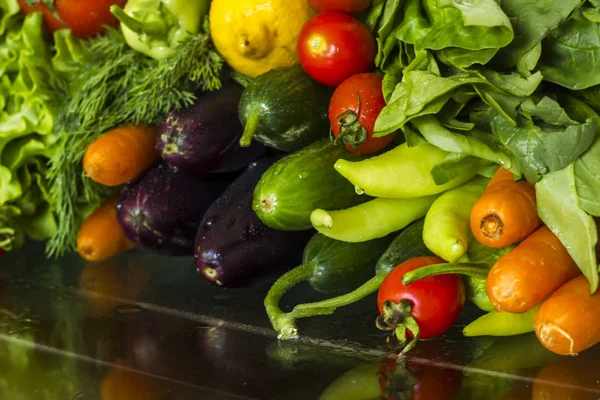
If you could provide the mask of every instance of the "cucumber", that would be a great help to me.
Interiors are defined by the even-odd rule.
[[[290,152],[298,150],[318,139],[328,137],[329,131],[328,107],[332,92],[330,88],[315,81],[306,74],[300,65],[274,69],[253,79],[244,90],[238,108],[239,119],[245,128],[240,143],[243,148],[250,145],[253,138],[264,145],[281,151]]]
[[[312,264],[312,274],[308,280],[311,286],[318,292],[336,295],[352,290],[364,282],[372,276],[373,267],[379,258],[386,250],[396,235],[389,235],[381,238],[359,243],[350,243],[339,241],[318,233],[311,238],[304,250],[303,265]]]
[[[312,228],[310,217],[312,211],[318,208],[325,209],[343,209],[371,200],[369,196],[357,194],[353,185],[342,176],[336,172],[333,166],[338,159],[357,160],[366,157],[354,155],[343,147],[335,145],[328,139],[322,139],[297,152],[288,155],[278,161],[265,172],[254,191],[253,208],[256,213],[263,223],[272,228],[283,230],[304,230]]]
[[[385,276],[399,264],[412,258],[420,256],[435,256],[425,244],[423,240],[424,217],[412,223],[396,236],[388,248],[379,259],[376,265],[376,275],[381,276]]]

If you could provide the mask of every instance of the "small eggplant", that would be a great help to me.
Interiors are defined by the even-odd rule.
[[[265,170],[274,163],[275,158],[268,158],[255,163],[234,182],[215,202],[206,213],[200,225],[196,239],[194,253],[197,270],[210,282],[223,287],[237,287],[248,286],[252,281],[286,267],[301,257],[303,248],[314,232],[308,231],[281,231],[270,228],[263,224],[252,209],[253,191]]]
[[[259,158],[266,152],[266,148],[259,143],[255,143],[251,146],[246,148],[240,147],[239,142],[244,128],[238,120],[237,110],[243,89],[236,82],[230,82],[218,91],[204,93],[199,96],[195,104],[188,108],[171,112],[167,114],[166,118],[158,127],[157,149],[163,159],[170,164],[196,173],[219,172],[230,172],[242,169],[255,160]]]
[[[128,238],[141,246],[160,253],[172,255],[192,255],[194,238],[203,215],[213,202],[226,188],[232,182],[229,174],[204,176],[194,176],[183,170],[170,166],[165,163],[160,163],[146,172],[139,180],[125,187],[117,205],[117,216]]]

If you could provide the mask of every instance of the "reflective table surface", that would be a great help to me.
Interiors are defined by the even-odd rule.
[[[386,335],[375,327],[377,312],[373,295],[333,314],[298,321],[300,339],[279,341],[271,328],[263,308],[263,299],[274,277],[264,279],[247,289],[225,290],[206,283],[196,271],[191,258],[173,258],[137,251],[100,263],[85,263],[74,254],[53,262],[44,259],[42,245],[31,244],[17,254],[7,254],[0,262],[0,399],[64,400],[289,399],[537,399],[600,399],[600,345],[574,357],[559,357],[545,350],[532,334],[508,338],[464,338],[461,333],[462,327],[481,312],[467,306],[455,327],[440,338],[422,342],[397,364],[387,349]],[[321,299],[307,287],[300,285],[282,299],[286,310],[298,303]]]

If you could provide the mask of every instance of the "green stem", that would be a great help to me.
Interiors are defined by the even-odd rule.
[[[419,268],[406,273],[403,277],[402,282],[404,285],[408,285],[416,281],[426,277],[444,274],[458,274],[467,275],[472,277],[486,279],[488,274],[489,270],[484,264],[454,263],[444,263],[442,264],[435,264]]]
[[[311,276],[313,272],[313,266],[310,264],[303,264],[289,271],[280,277],[271,287],[265,298],[264,303],[265,308],[270,321],[273,327],[278,333],[278,339],[287,339],[297,336],[297,329],[294,317],[291,313],[285,313],[279,308],[279,303],[282,296],[295,285]]]
[[[243,134],[240,140],[240,147],[250,147],[251,143],[259,124],[260,120],[260,114],[255,107],[250,112],[247,120],[245,126]]]
[[[124,25],[132,31],[139,35],[146,34],[150,36],[157,37],[161,37],[166,35],[167,31],[165,24],[161,23],[155,23],[141,22],[138,20],[129,16],[123,9],[116,5],[112,5],[110,8],[110,12]]]
[[[318,302],[302,304],[296,306],[291,313],[296,319],[310,317],[318,315],[325,315],[333,313],[337,308],[355,303],[363,298],[376,291],[377,291],[385,277],[385,274],[381,275],[377,275],[366,282],[361,286],[353,291],[333,298]]]

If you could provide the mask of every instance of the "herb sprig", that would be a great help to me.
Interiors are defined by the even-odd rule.
[[[59,231],[47,244],[47,257],[57,257],[74,248],[78,228],[88,212],[98,206],[113,190],[98,185],[84,175],[81,164],[86,149],[99,135],[117,126],[129,124],[149,124],[158,122],[162,115],[170,111],[187,107],[193,104],[199,92],[220,89],[224,61],[214,49],[208,33],[208,23],[204,24],[203,32],[190,36],[181,42],[173,56],[163,60],[153,60],[130,48],[118,30],[109,29],[106,35],[89,41],[85,50],[86,55],[69,90],[70,95],[66,98],[57,119],[56,128],[61,138],[51,162],[47,178],[51,183],[50,196],[59,224]]]

